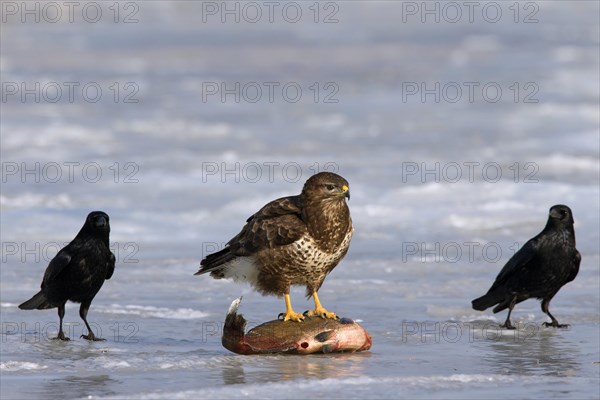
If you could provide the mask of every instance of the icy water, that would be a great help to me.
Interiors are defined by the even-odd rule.
[[[0,395],[3,399],[108,398],[543,398],[596,399],[600,397],[599,168],[599,4],[592,1],[483,2],[226,2],[28,2],[2,2],[1,63],[2,76],[1,151],[2,163],[1,221],[2,242]],[[221,347],[220,330],[230,301],[243,294],[241,310],[252,326],[272,319],[285,308],[282,299],[257,295],[248,286],[194,275],[204,254],[218,249],[238,231],[246,218],[271,199],[298,192],[309,175],[322,170],[336,171],[349,180],[355,234],[348,255],[326,280],[319,294],[325,307],[359,321],[374,337],[371,351],[354,354],[302,356],[237,356]],[[519,304],[511,316],[520,329],[508,332],[497,327],[507,315],[472,311],[470,301],[484,293],[511,254],[544,227],[549,207],[560,202],[572,207],[582,264],[579,276],[552,300],[551,312],[570,329],[543,328],[546,318],[535,299]],[[57,310],[21,311],[16,306],[36,292],[50,258],[75,236],[89,210],[102,209],[111,216],[111,243],[117,258],[117,270],[94,300],[87,319],[105,342],[89,343],[79,337],[84,330],[75,304],[67,304],[66,328],[72,342],[56,342]],[[292,291],[293,306],[300,311],[312,306],[299,287]]]

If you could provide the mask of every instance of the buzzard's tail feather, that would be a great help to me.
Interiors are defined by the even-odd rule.
[[[217,252],[207,255],[201,262],[201,266],[199,271],[194,274],[199,275],[216,270],[220,267],[236,258],[236,256],[231,253],[229,248],[227,247]]]
[[[54,308],[55,306],[50,303],[46,298],[44,294],[40,291],[29,300],[19,305],[19,308],[25,310],[41,309],[45,309]]]
[[[505,296],[501,291],[495,291],[493,292],[489,292],[483,296],[473,300],[472,305],[473,309],[480,311],[483,311],[492,306],[500,303],[504,302]],[[498,308],[504,305],[501,304],[492,311],[495,313],[507,307]]]

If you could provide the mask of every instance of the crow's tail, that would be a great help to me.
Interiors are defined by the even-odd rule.
[[[472,308],[479,311],[483,311],[490,307],[499,303],[503,301],[505,297],[503,293],[495,292],[488,293],[472,301]],[[498,312],[495,309],[494,312]]]
[[[51,304],[46,298],[44,294],[41,291],[35,295],[27,301],[19,305],[19,308],[24,310],[43,309],[47,309],[57,307]]]

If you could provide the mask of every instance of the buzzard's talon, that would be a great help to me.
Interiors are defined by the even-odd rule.
[[[319,316],[325,319],[338,319],[338,318],[335,313],[327,311],[321,304],[318,295],[316,291],[315,290],[312,294],[315,305],[315,309],[314,310],[310,310],[305,313],[309,316]]]
[[[286,307],[286,312],[279,315],[282,316],[283,314],[283,321],[289,321],[302,322],[305,318],[302,314],[294,312],[294,311],[292,307],[290,297],[288,293],[284,295]]]
[[[293,312],[290,314],[282,313],[278,314],[277,320],[281,320],[286,321],[291,320],[293,321],[300,322],[304,320],[304,316],[306,316],[306,311],[305,313],[301,315],[300,320],[296,317],[301,314],[299,314]]]
[[[335,313],[327,311],[325,308],[322,307],[314,310],[309,310],[304,314],[311,317],[316,316],[326,319],[339,319]]]
[[[289,321],[300,322],[304,321],[305,317],[302,314],[294,312],[293,313],[293,309],[291,312],[281,313],[280,316],[283,316],[283,321]]]

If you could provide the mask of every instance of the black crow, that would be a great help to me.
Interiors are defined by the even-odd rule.
[[[549,311],[549,303],[559,290],[567,283],[575,279],[578,273],[581,257],[575,246],[574,220],[570,208],[564,205],[556,205],[550,208],[548,221],[543,231],[530,240],[512,256],[500,272],[488,292],[483,296],[472,301],[472,307],[476,310],[482,311],[492,306],[496,305],[492,312],[496,313],[505,309],[509,309],[507,319],[502,326],[508,329],[515,329],[510,320],[510,315],[515,305],[530,298],[536,298],[542,300],[541,307],[543,312],[551,318],[551,322],[545,322],[543,326],[548,326],[560,328],[569,326],[565,324],[560,324]]]
[[[110,279],[113,274],[115,266],[115,257],[109,248],[109,238],[110,228],[108,215],[101,211],[94,211],[88,215],[83,226],[75,238],[52,259],[45,272],[41,286],[41,291],[18,307],[26,310],[37,309],[47,309],[58,307],[58,313],[60,320],[60,325],[57,339],[64,340],[70,340],[63,332],[62,325],[65,312],[65,305],[68,300],[81,303],[79,314],[85,324],[89,334],[80,336],[88,340],[95,341],[105,340],[95,336],[86,319],[88,310],[93,299],[102,286],[105,280]]]

